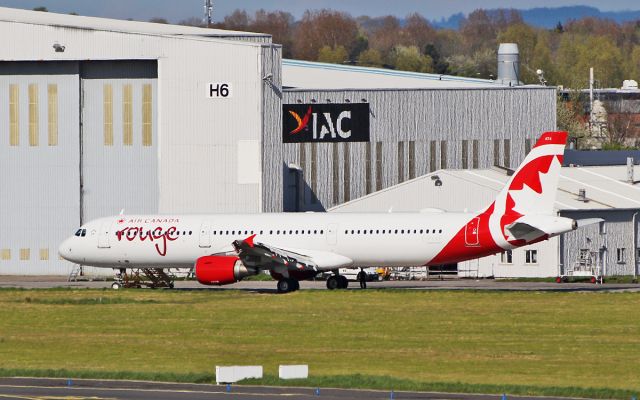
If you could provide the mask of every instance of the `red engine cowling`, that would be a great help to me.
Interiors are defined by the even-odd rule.
[[[204,256],[196,260],[195,267],[195,274],[199,283],[206,285],[223,285],[235,283],[245,277],[256,273],[256,271],[250,271],[244,266],[238,257],[234,256]]]

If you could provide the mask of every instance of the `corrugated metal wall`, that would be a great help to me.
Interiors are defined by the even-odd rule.
[[[77,63],[57,64],[33,63],[18,65],[14,63],[0,62],[0,261],[0,274],[63,274],[68,272],[70,265],[60,262],[57,252],[58,244],[79,226],[79,106],[78,95],[79,79]]]
[[[531,144],[542,132],[555,129],[556,97],[554,88],[520,88],[488,89],[458,89],[310,91],[288,90],[284,92],[283,103],[320,103],[369,102],[371,115],[371,143],[307,144],[282,144],[281,128],[273,136],[265,136],[265,152],[274,156],[268,168],[274,171],[291,163],[299,165],[303,170],[308,192],[305,196],[305,209],[325,209],[382,188],[389,187],[416,176],[441,168],[473,168],[487,168],[497,164],[514,168],[521,162]],[[284,208],[282,188],[284,184],[283,177],[287,172],[265,176],[265,186],[279,189],[266,192],[263,200],[265,211],[280,211]],[[267,117],[267,123],[280,127],[282,116],[281,112]],[[365,165],[368,158],[371,165]],[[367,159],[367,146],[370,153]],[[467,154],[463,157],[463,148]]]
[[[278,45],[264,46],[262,50],[262,66],[261,66],[263,81],[261,121],[262,119],[261,136],[261,197],[260,201],[261,207],[261,211],[266,211],[264,208],[264,198],[271,195],[267,192],[272,192],[274,188],[264,184],[277,182],[282,186],[282,176],[285,171],[280,164],[282,161],[271,152],[271,148],[265,144],[269,143],[266,138],[277,136],[282,129],[282,118],[273,118],[273,115],[282,115],[282,47]]]
[[[633,265],[635,252],[637,256],[639,245],[637,234],[640,225],[636,219],[635,235],[632,222],[633,214],[640,210],[616,209],[617,210],[573,211],[566,210],[561,212],[562,216],[576,219],[601,218],[605,220],[604,224],[594,224],[563,235],[561,242],[561,252],[563,271],[569,266],[573,265],[578,259],[581,249],[585,249],[595,254],[597,262],[604,268],[603,273],[608,276],[615,275],[633,275],[638,267]],[[624,252],[623,259],[618,260],[620,250]],[[632,242],[635,236],[637,243]]]

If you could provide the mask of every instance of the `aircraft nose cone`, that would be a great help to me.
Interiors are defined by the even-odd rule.
[[[74,261],[70,258],[72,258],[72,248],[71,239],[67,239],[63,241],[59,247],[58,252],[61,257],[69,261]]]

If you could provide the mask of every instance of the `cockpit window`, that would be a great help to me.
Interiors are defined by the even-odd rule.
[[[85,237],[86,235],[86,229],[82,229],[81,236],[81,237]]]
[[[82,232],[82,229],[78,229],[75,233],[75,236],[80,236]]]

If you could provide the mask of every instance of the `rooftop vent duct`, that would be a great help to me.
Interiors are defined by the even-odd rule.
[[[520,66],[518,45],[514,43],[500,43],[498,51],[498,74],[497,81],[502,84],[510,86],[517,86],[521,84],[519,77],[520,77]]]
[[[634,158],[632,157],[628,157],[627,160],[627,182],[631,184],[634,184],[635,180],[634,179]]]
[[[588,200],[586,197],[586,189],[579,189],[578,198],[578,200],[583,202],[587,202]]]

